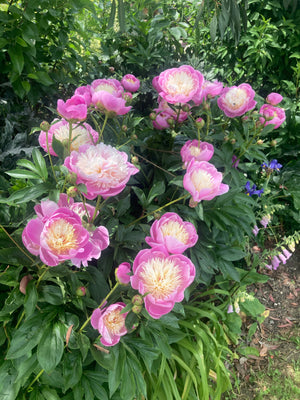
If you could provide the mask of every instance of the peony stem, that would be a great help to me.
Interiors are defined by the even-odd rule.
[[[102,301],[98,307],[96,308],[101,308],[107,301],[108,299],[117,288],[120,284],[118,281],[114,286]],[[86,326],[90,321],[91,319],[91,315],[83,324],[79,330],[78,332],[81,333]]]

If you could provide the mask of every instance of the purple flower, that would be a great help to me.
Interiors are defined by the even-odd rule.
[[[228,308],[227,313],[233,313],[234,311],[232,304],[229,304]]]
[[[277,256],[274,256],[271,262],[272,265],[274,270],[278,270],[277,269],[280,263],[280,261]]]
[[[275,158],[268,163],[264,163],[261,165],[264,170],[269,174],[273,172],[274,170],[279,171],[280,168],[282,168],[282,165],[280,163],[279,164]]]
[[[288,259],[292,256],[292,252],[291,254],[287,249],[284,248],[282,252],[283,254],[286,258],[287,259]]]
[[[267,215],[263,217],[260,222],[263,227],[266,228],[271,219],[269,215]]]
[[[260,229],[256,226],[258,225],[255,225],[252,231],[252,232],[256,237]]]
[[[241,159],[238,159],[236,155],[233,155],[232,158],[232,168],[233,166],[236,170],[239,164],[240,160]]]
[[[257,197],[261,197],[261,195],[264,191],[264,189],[257,190],[257,188],[255,184],[254,183],[251,189],[250,183],[248,180],[245,186],[246,192],[247,195],[251,196],[255,194],[259,196]]]

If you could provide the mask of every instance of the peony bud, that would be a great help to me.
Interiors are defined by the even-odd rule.
[[[139,314],[142,310],[143,306],[142,308],[142,305],[134,305],[132,308],[132,312],[136,314]]]
[[[30,275],[25,275],[21,280],[19,285],[19,289],[22,294],[26,295],[26,288],[29,282],[30,281],[34,278],[29,274]]]
[[[122,128],[121,128],[123,132],[127,132],[128,129],[126,125],[122,125]]]
[[[131,300],[134,305],[142,305],[144,303],[143,298],[141,295],[136,295],[134,296],[133,296],[132,300]]]
[[[72,198],[76,196],[78,192],[78,191],[77,187],[73,186],[72,186],[67,189],[67,193],[68,197],[72,197]]]
[[[82,297],[86,295],[86,288],[83,286],[79,287],[78,287],[76,291],[76,295],[79,297]]]
[[[43,121],[40,125],[41,130],[46,132],[49,131],[50,127],[50,125],[47,121]]]
[[[150,118],[150,119],[154,121],[155,119],[156,121],[156,115],[153,111],[152,114],[151,112],[149,116]]]
[[[274,138],[270,143],[271,146],[274,147],[277,145],[277,142]]]

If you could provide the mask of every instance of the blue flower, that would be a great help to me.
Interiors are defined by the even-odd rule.
[[[264,163],[260,166],[265,170],[266,170],[269,174],[273,172],[274,170],[279,171],[280,168],[282,168],[282,165],[276,161],[278,160],[276,159],[274,159],[270,161],[268,165],[268,163]]]
[[[247,195],[251,196],[255,194],[259,196],[257,197],[261,197],[261,195],[264,191],[264,189],[260,189],[259,191],[254,183],[251,189],[250,183],[248,180],[245,186],[246,192]]]

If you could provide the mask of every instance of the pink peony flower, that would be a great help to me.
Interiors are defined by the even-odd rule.
[[[203,75],[201,73],[190,66],[184,65],[178,68],[167,69],[160,74],[156,83],[155,83],[157,87],[161,89],[159,93],[160,96],[169,103],[173,104],[180,103],[186,103],[191,100],[193,100],[194,96],[199,96],[204,79]]]
[[[96,308],[93,312],[91,318],[91,324],[93,328],[98,330],[102,337],[100,338],[101,343],[105,346],[114,346],[119,342],[121,337],[125,335],[127,331],[125,324],[125,320],[128,313],[121,313],[125,306],[125,304],[121,302],[118,302],[103,309]]]
[[[78,267],[82,264],[86,266],[88,261],[94,258],[99,258],[102,250],[108,247],[109,243],[109,235],[107,230],[103,225],[96,228],[88,224],[86,229],[83,225],[87,207],[89,215],[86,219],[90,222],[95,210],[93,206],[81,203],[74,203],[73,199],[66,200],[67,196],[61,193],[59,203],[48,200],[43,201],[34,207],[37,215],[37,219],[31,219],[28,223],[23,231],[22,237],[25,247],[33,254],[40,257],[43,262],[50,266],[55,266],[67,260],[71,260],[73,264]]]
[[[108,113],[109,117],[114,117],[117,115],[123,115],[129,112],[132,106],[126,106],[126,100],[121,97],[118,97],[106,91],[96,91],[92,96],[92,102],[101,112]]]
[[[116,278],[120,284],[126,285],[130,282],[130,278],[131,266],[129,263],[125,262],[119,265],[115,272]]]
[[[228,117],[232,118],[243,115],[248,111],[254,108],[257,102],[254,100],[255,92],[249,84],[244,83],[240,85],[224,88],[220,96],[217,101],[219,107]]]
[[[95,146],[84,145],[80,147],[80,152],[73,151],[65,160],[64,165],[68,168],[70,172],[77,174],[77,184],[84,183],[87,188],[87,194],[83,194],[90,200],[94,199],[99,195],[105,198],[111,197],[120,193],[125,187],[131,176],[140,171],[133,164],[129,163],[127,153],[118,151],[115,147],[101,143]]]
[[[74,94],[82,96],[84,98],[87,105],[89,107],[91,103],[91,86],[89,85],[85,85],[87,86],[83,86],[79,87],[76,89]]]
[[[145,307],[151,317],[157,319],[170,312],[173,308],[176,302],[181,302],[184,298],[184,290],[194,281],[195,275],[195,267],[190,259],[181,254],[170,255],[161,247],[142,250],[137,254],[133,264],[133,276],[131,276],[131,285],[134,289],[138,290],[141,295],[145,295],[144,300]]]
[[[202,90],[198,92],[198,96],[196,96],[193,100],[195,103],[195,105],[199,105],[202,104],[203,100],[206,101],[211,98],[218,96],[216,95],[220,95],[223,89],[223,83],[216,80],[212,82],[205,80],[202,85]]]
[[[111,78],[107,79],[100,79],[94,80],[91,84],[91,91],[92,95],[97,92],[104,91],[109,93],[115,96],[116,97],[122,97],[123,91],[124,93],[124,88],[118,80]]]
[[[131,74],[127,74],[121,79],[121,83],[125,90],[129,91],[130,92],[135,92],[139,89],[140,85],[140,82],[138,78]]]
[[[229,191],[229,186],[222,183],[222,173],[218,172],[215,166],[206,161],[199,161],[193,160],[188,164],[186,173],[183,179],[183,185],[186,190],[192,195],[193,201],[198,202],[202,200],[211,200],[216,196],[221,195]]]
[[[187,248],[192,247],[196,244],[198,237],[196,230],[193,224],[189,222],[183,221],[179,215],[172,212],[170,212],[163,215],[159,220],[155,220],[150,229],[150,237],[146,237],[145,240],[149,246],[154,247],[161,245],[163,249],[170,253],[176,254],[180,254],[184,252]]]
[[[274,106],[269,104],[265,104],[259,109],[259,114],[262,114],[262,117],[259,118],[261,124],[266,126],[267,125],[271,124],[275,125],[273,129],[276,129],[285,121],[286,117],[284,109],[278,107],[274,107]]]
[[[200,142],[196,139],[192,140],[188,140],[181,149],[180,153],[181,155],[182,160],[185,166],[186,167],[191,160],[204,161],[209,161],[212,157],[214,153],[214,148],[212,144],[205,142]]]
[[[84,144],[94,144],[97,142],[99,135],[89,124],[85,123],[81,125],[75,124],[72,125],[71,146],[71,151],[74,150],[78,151],[79,147]],[[54,156],[58,156],[55,152],[52,147],[53,135],[58,140],[64,144],[69,143],[69,123],[65,120],[54,120],[57,121],[50,128],[48,132],[48,141],[50,154]],[[41,131],[39,138],[39,143],[42,148],[47,152],[47,135],[45,131]]]
[[[158,82],[159,78],[159,76],[155,76],[152,81],[152,85],[154,88],[158,93],[162,91],[162,90]]]
[[[271,105],[275,106],[281,102],[283,98],[282,95],[281,95],[277,93],[273,92],[269,94],[266,99],[267,103],[271,104]]]
[[[86,119],[87,115],[87,105],[84,97],[83,97],[79,95],[74,95],[69,99],[65,102],[62,100],[60,98],[57,102],[57,110],[60,115],[65,119],[69,121],[82,121]]]

